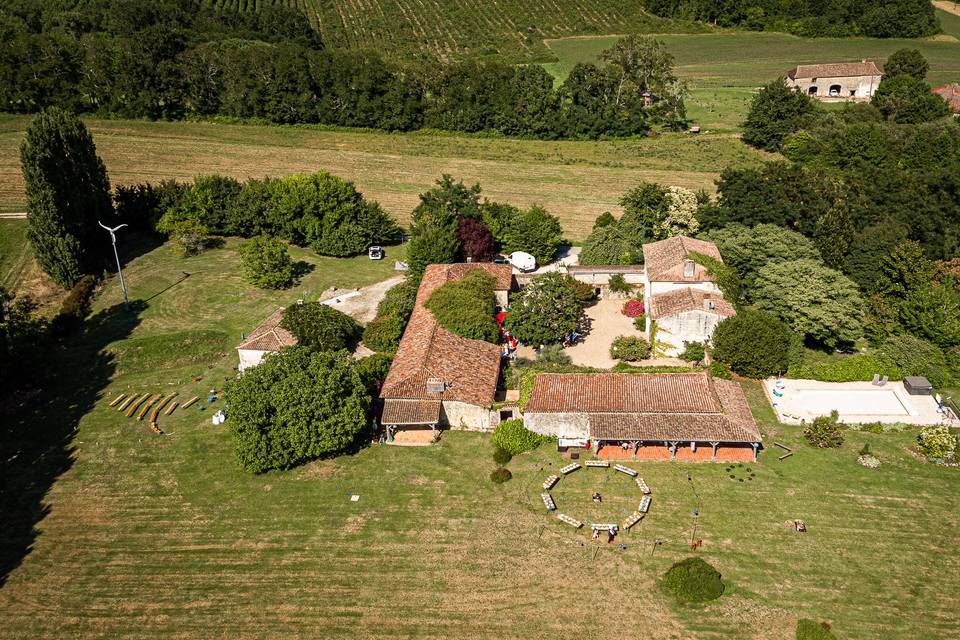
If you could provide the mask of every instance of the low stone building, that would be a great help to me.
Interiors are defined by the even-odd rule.
[[[239,359],[239,371],[242,372],[249,368],[257,366],[267,354],[278,352],[281,348],[297,345],[297,339],[293,334],[280,326],[280,322],[283,316],[284,309],[281,307],[272,314],[253,330],[249,335],[245,337],[237,348]]]
[[[865,101],[871,98],[879,85],[882,75],[874,62],[866,60],[852,62],[798,65],[788,72],[785,79],[787,86],[823,101]]]
[[[669,374],[540,374],[536,376],[523,417],[526,428],[537,433],[568,439],[587,439],[599,458],[628,458],[709,461],[754,461],[762,439],[739,383],[713,378],[703,372]]]
[[[571,265],[566,268],[567,274],[576,280],[593,286],[598,297],[603,297],[608,291],[610,278],[615,275],[621,275],[627,284],[642,287],[644,283],[644,265]]]
[[[716,327],[719,322],[736,314],[735,308],[719,293],[707,292],[685,287],[650,297],[648,317],[657,323],[656,339],[666,355],[677,355],[684,350],[684,341],[697,342],[705,344],[709,342]]]
[[[380,393],[383,403],[381,422],[386,429],[388,441],[393,442],[396,436],[402,441],[429,443],[434,439],[438,428],[445,427],[475,430],[489,430],[496,424],[497,416],[491,411],[500,371],[501,350],[496,344],[457,336],[439,325],[424,303],[431,293],[447,282],[459,279],[471,269],[484,269],[496,278],[495,291],[497,303],[506,306],[512,282],[511,265],[485,263],[429,264],[420,283],[414,309]]]

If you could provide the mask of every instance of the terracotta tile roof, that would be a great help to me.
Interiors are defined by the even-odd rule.
[[[500,366],[500,350],[498,346],[484,341],[460,337],[441,327],[423,304],[429,294],[448,281],[460,278],[470,269],[482,268],[498,278],[497,290],[512,278],[511,266],[485,263],[428,265],[418,290],[415,306],[380,394],[384,399],[415,399],[456,400],[486,407],[492,403]],[[447,381],[447,389],[442,392],[427,392],[427,382],[430,378]]]
[[[481,262],[476,263],[459,263],[444,265],[430,265],[438,267],[446,267],[447,273],[447,281],[452,280],[457,280],[463,277],[468,270],[480,268],[484,270],[496,279],[495,290],[502,291],[510,291],[512,284],[512,266],[508,264],[500,264]]]
[[[713,392],[708,375],[701,373],[655,374],[602,373],[598,374],[537,374],[525,411],[551,413],[590,413],[599,412],[630,413],[634,412],[651,413],[716,413],[720,411],[719,401]]]
[[[938,86],[933,88],[932,91],[942,96],[948,102],[955,113],[960,113],[960,84],[954,83]]]
[[[668,374],[541,374],[537,376],[525,413],[586,413],[590,424],[590,436],[599,439],[722,442],[759,442],[761,438],[742,390],[736,382],[711,378],[706,373]]]
[[[284,310],[281,306],[259,325],[238,345],[237,350],[273,351],[278,351],[284,347],[297,345],[297,338],[285,329],[279,326]]]
[[[787,74],[790,79],[805,78],[834,78],[864,76],[882,76],[881,72],[873,61],[830,63],[821,64],[799,65],[790,70]]]
[[[384,402],[382,418],[382,424],[396,425],[423,424],[435,424],[439,422],[441,404],[440,400],[419,400],[389,399]]]
[[[724,318],[736,315],[736,311],[731,304],[719,294],[706,292],[687,287],[682,288],[651,296],[651,304],[650,315],[655,320],[692,311],[704,311]],[[704,299],[713,302],[713,308],[707,309],[704,304]]]
[[[717,246],[713,243],[684,236],[675,236],[662,241],[642,245],[646,271],[649,282],[694,282],[713,281],[714,277],[708,274],[706,268],[696,263],[693,277],[684,277],[684,263],[689,253],[695,251],[723,261]]]

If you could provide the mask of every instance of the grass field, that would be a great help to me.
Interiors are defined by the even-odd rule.
[[[601,142],[553,142],[443,135],[328,131],[306,128],[202,123],[87,120],[88,125],[114,184],[173,178],[187,180],[200,173],[221,173],[241,178],[325,169],[356,182],[364,194],[378,201],[405,224],[419,196],[445,172],[468,183],[480,182],[487,198],[523,206],[541,204],[561,219],[566,233],[573,241],[585,238],[597,216],[605,210],[619,212],[618,198],[642,179],[710,191],[718,174],[725,166],[759,164],[766,156],[745,146],[733,135],[697,136],[670,134],[648,139]],[[23,211],[25,199],[17,149],[29,122],[28,117],[0,116],[0,210]]]
[[[21,219],[0,219],[0,286],[10,289],[16,286],[20,281],[30,262],[29,245],[26,238],[26,221]]]
[[[855,38],[835,39],[820,38],[812,39],[777,33],[747,32],[724,32],[709,34],[657,34],[676,59],[676,73],[690,83],[691,95],[687,102],[689,117],[705,128],[716,130],[737,129],[748,111],[750,97],[756,88],[785,73],[796,64],[805,63],[872,59],[880,65],[894,51],[906,47],[919,49],[930,63],[929,81],[935,84],[960,80],[960,42],[955,37],[942,35],[932,39],[911,40]],[[594,61],[602,50],[612,45],[616,36],[602,37],[579,37],[550,40],[546,43],[559,61],[544,65],[561,82],[576,63]],[[945,31],[960,38],[960,18],[938,10]]]
[[[816,452],[802,443],[798,429],[777,424],[758,384],[743,383],[767,439],[795,447],[794,457],[778,463],[772,450],[751,467],[756,479],[740,483],[721,465],[637,464],[655,495],[650,516],[622,539],[622,551],[561,525],[542,510],[539,483],[563,463],[548,447],[513,459],[514,480],[499,488],[485,479],[493,466],[488,435],[452,432],[431,448],[372,447],[286,472],[251,477],[236,466],[226,427],[210,425],[211,408],[181,410],[159,421],[166,437],[106,406],[119,393],[179,391],[181,400],[221,386],[237,362],[233,344],[277,304],[289,303],[303,289],[357,286],[389,276],[389,261],[337,260],[295,255],[316,265],[301,285],[288,292],[259,292],[239,280],[233,243],[183,261],[163,245],[131,260],[126,269],[134,310],[123,312],[115,279],[105,284],[85,333],[63,352],[57,381],[30,410],[17,411],[0,429],[0,441],[20,453],[0,460],[17,511],[5,514],[5,555],[22,536],[29,551],[0,581],[1,637],[167,638],[172,637],[502,637],[792,638],[797,616],[829,620],[841,638],[947,638],[956,633],[960,568],[956,471],[922,463],[908,451],[914,434],[851,434],[841,450]],[[660,594],[656,580],[672,562],[687,555],[693,525],[705,545],[699,553],[721,570],[728,585],[725,597],[709,605],[679,608]],[[607,472],[580,470],[554,490],[560,508],[585,519],[619,520],[639,497],[630,483]],[[867,441],[884,464],[875,472],[856,465],[856,451]],[[797,536],[783,522],[796,517],[805,519],[810,533]],[[601,508],[588,501],[593,489],[606,495]]]

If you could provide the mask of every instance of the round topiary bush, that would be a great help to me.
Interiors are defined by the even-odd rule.
[[[723,594],[725,586],[721,579],[721,574],[707,562],[698,557],[690,557],[675,563],[665,574],[661,584],[664,590],[673,595],[679,600],[691,602],[701,602],[717,599]]]
[[[758,311],[742,310],[736,315],[721,321],[717,326],[712,338],[714,347],[712,354],[715,360],[727,364],[732,370],[741,375],[752,378],[763,378],[788,369],[788,355],[791,343],[791,332],[788,326],[770,314]]]
[[[510,480],[512,477],[512,473],[507,469],[503,467],[499,467],[492,472],[491,471],[490,477],[491,481],[500,484]]]
[[[504,449],[499,447],[495,447],[493,453],[493,460],[499,465],[504,465],[510,462],[512,458],[512,454]]]
[[[830,416],[819,416],[815,418],[813,422],[804,429],[803,434],[808,443],[813,446],[819,448],[833,448],[840,447],[844,441],[843,425],[838,422],[838,412],[832,411]]]
[[[609,352],[611,357],[618,360],[633,362],[642,360],[649,357],[651,349],[649,343],[641,337],[637,336],[619,336],[613,341]]]

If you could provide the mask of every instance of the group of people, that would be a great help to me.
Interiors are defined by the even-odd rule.
[[[502,357],[512,357],[514,353],[519,345],[519,341],[504,327],[504,323],[507,313],[502,307],[498,306],[495,309],[495,319],[498,326],[501,344]]]

